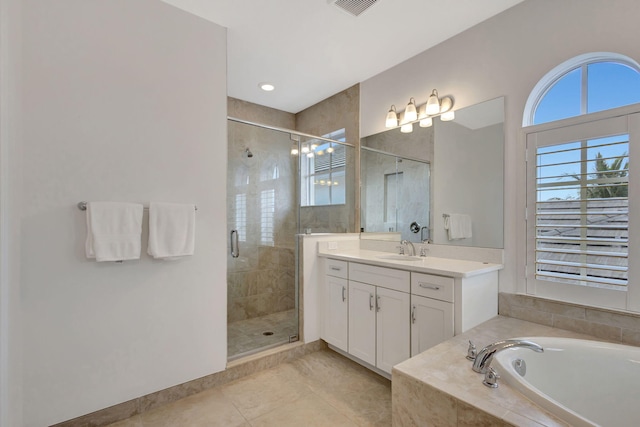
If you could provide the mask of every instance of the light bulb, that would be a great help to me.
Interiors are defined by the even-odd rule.
[[[314,153],[312,152],[308,152],[307,154],[307,158],[312,158],[314,157]]]
[[[319,150],[315,153],[320,156],[324,155],[324,151],[323,150]]]
[[[413,130],[413,125],[412,123],[408,123],[403,125],[402,125],[400,130],[401,130],[402,133],[411,133]]]
[[[315,144],[311,144],[311,150],[315,150],[318,146],[318,145],[314,143]]]
[[[398,118],[395,106],[393,104],[387,114],[386,119],[385,126],[388,128],[392,128],[397,126],[398,124]]]
[[[420,119],[419,126],[422,127],[431,127],[433,124],[432,118],[430,117],[428,117],[421,120]]]
[[[451,121],[455,119],[455,115],[454,111],[450,111],[443,113],[440,117],[442,121]]]
[[[299,153],[297,146],[292,146],[291,151],[291,155],[298,155]]]
[[[305,145],[303,147],[302,145],[301,152],[304,153],[309,153],[309,147]]]
[[[440,111],[440,102],[438,97],[437,90],[434,89],[428,99],[426,106],[426,114],[431,115],[435,115],[439,113]]]
[[[404,113],[404,121],[407,122],[411,122],[417,120],[418,117],[414,98],[410,98],[410,99],[409,103],[408,103]]]
[[[335,149],[331,146],[327,148],[326,151],[327,153],[331,153],[334,152]]]

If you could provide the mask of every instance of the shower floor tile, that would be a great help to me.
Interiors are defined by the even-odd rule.
[[[228,346],[228,359],[232,360],[239,357],[280,344],[289,342],[289,336],[298,334],[298,327],[297,310],[293,309],[265,316],[234,322],[228,324],[228,334],[227,338]]]

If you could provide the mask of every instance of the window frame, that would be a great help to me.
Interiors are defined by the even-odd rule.
[[[531,92],[526,102],[523,117],[522,127],[540,126],[534,124],[536,110],[542,100],[554,85],[567,74],[578,68],[587,66],[594,63],[605,62],[617,63],[621,65],[625,65],[640,73],[640,64],[627,56],[611,52],[593,52],[574,57],[560,64],[547,73],[536,85]],[[586,92],[587,79],[583,79],[582,84],[581,111],[581,115],[576,117],[587,115],[586,110],[586,103],[587,101]]]
[[[636,172],[631,159],[640,159],[640,104],[631,105],[527,127],[522,130],[523,139],[525,146],[526,177],[525,182],[525,223],[524,284],[526,293],[540,297],[569,302],[636,312],[640,312],[640,265],[632,261],[640,259],[640,186],[629,182],[629,252],[628,283],[626,292],[613,290],[593,288],[575,285],[547,282],[535,279],[535,214],[537,195],[537,181],[535,171],[537,139],[543,132],[570,132],[572,127],[582,133],[571,134],[568,138],[575,140],[579,138],[586,139],[597,138],[611,133],[611,121],[618,121],[616,133],[627,133],[629,137],[630,176],[635,176]],[[619,123],[624,122],[623,128]]]

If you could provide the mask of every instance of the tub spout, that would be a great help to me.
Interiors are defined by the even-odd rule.
[[[473,371],[485,374],[489,368],[494,356],[496,353],[505,349],[516,347],[521,348],[527,348],[537,352],[543,352],[544,350],[541,346],[531,341],[523,340],[503,340],[491,344],[485,347],[477,354],[472,367]]]

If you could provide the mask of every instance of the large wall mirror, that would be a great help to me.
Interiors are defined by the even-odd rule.
[[[457,110],[453,121],[444,122],[435,118],[432,127],[422,128],[415,124],[413,132],[404,134],[397,128],[361,139],[361,238],[406,239],[417,243],[427,238],[437,244],[495,248],[503,248],[503,197],[504,97],[492,100]],[[451,234],[451,217],[470,222],[471,230],[470,237],[461,237]]]

